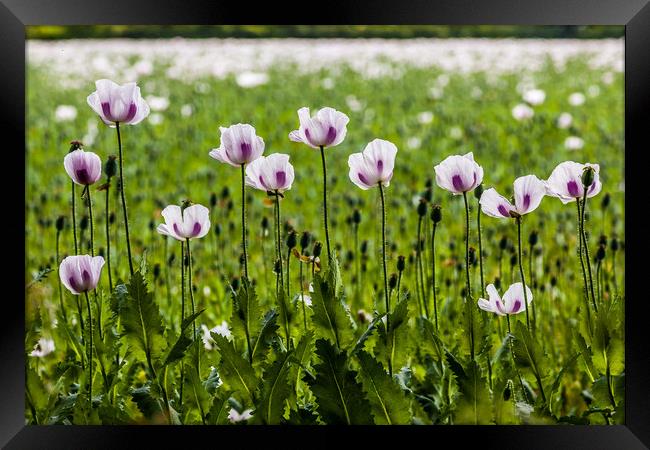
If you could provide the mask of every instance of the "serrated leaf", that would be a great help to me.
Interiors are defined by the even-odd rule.
[[[459,402],[456,420],[460,423],[471,424],[485,424],[490,423],[490,405],[489,392],[487,388],[487,380],[481,374],[478,363],[471,359],[461,372],[457,366],[454,371],[457,376],[458,386],[462,396]]]
[[[216,343],[221,355],[221,360],[219,369],[219,373],[224,383],[234,390],[239,391],[255,404],[255,391],[257,387],[257,378],[253,369],[249,362],[242,357],[235,349],[232,343],[220,335],[212,333],[212,336]]]
[[[260,401],[254,417],[262,423],[271,425],[280,423],[283,415],[286,399],[290,395],[291,389],[288,382],[290,363],[293,351],[289,351],[278,355],[276,360],[264,373],[262,382],[260,384]]]
[[[587,369],[592,380],[597,373],[596,369],[593,363],[591,350],[588,346],[584,338],[577,329],[573,329],[573,333],[574,341],[585,363]]]
[[[595,368],[601,373],[608,373],[616,375],[620,373],[624,370],[624,344],[622,339],[618,336],[616,319],[611,310],[604,306],[599,311],[595,319],[596,323],[593,335],[592,344],[592,358]]]
[[[207,421],[209,425],[224,425],[229,423],[228,415],[231,407],[229,401],[230,396],[232,393],[228,391],[222,391],[220,394],[215,396],[212,402],[212,405],[207,416]]]
[[[409,334],[408,319],[408,297],[404,297],[395,306],[392,312],[388,313],[388,319],[390,323],[390,328],[387,335],[385,323],[379,330],[377,342],[375,346],[375,352],[378,356],[381,355],[381,359],[386,361],[390,360],[394,371],[399,368],[407,364],[408,359],[411,355],[412,345]]]
[[[243,342],[252,341],[253,337],[259,333],[260,327],[260,319],[263,313],[256,294],[254,286],[251,285],[249,280],[243,277],[238,291],[232,296],[233,304],[231,319],[231,331],[236,339]]]
[[[358,352],[363,349],[365,343],[370,336],[377,327],[377,326],[385,315],[385,313],[381,313],[381,314],[375,317],[371,322],[368,327],[357,340],[355,344],[350,353],[350,356],[354,356]]]
[[[326,339],[321,338],[316,341],[316,353],[319,357],[321,362],[314,367],[316,374],[314,379],[307,377],[306,380],[317,399],[318,405],[317,411],[321,418],[328,424],[372,424],[372,418],[370,412],[370,406],[363,393],[361,385],[356,381],[356,372],[348,369],[347,364],[347,358],[345,352],[340,352]]]
[[[524,323],[520,321],[516,325],[516,334],[513,343],[513,350],[515,357],[516,364],[523,368],[530,368],[537,381],[538,387],[544,398],[542,379],[546,374],[546,357],[540,347],[538,342],[534,340]]]
[[[149,358],[153,360],[159,358],[166,345],[166,341],[163,335],[163,328],[160,313],[158,307],[154,301],[152,293],[147,290],[146,282],[140,272],[135,272],[127,286],[128,294],[128,300],[122,306],[119,311],[124,334],[128,337],[132,347],[138,350],[135,356],[142,360]]]
[[[314,290],[312,297],[312,307],[313,311],[312,320],[318,335],[329,340],[339,348],[345,348],[351,341],[354,338],[353,333],[354,325],[353,320],[348,311],[345,307],[339,296],[341,288],[340,283],[340,276],[336,259],[333,257],[328,268],[323,278],[320,274],[316,274],[312,283]]]
[[[278,330],[277,320],[278,314],[275,309],[270,309],[264,316],[261,322],[261,326],[257,335],[253,340],[251,354],[252,356],[253,366],[256,370],[259,367],[265,362],[267,353],[272,341]]]
[[[135,388],[131,390],[131,398],[136,404],[141,413],[148,419],[163,415],[163,411],[160,404],[151,394],[151,390],[149,385],[146,385],[139,388]]]
[[[291,390],[289,399],[290,406],[295,409],[297,402],[297,396],[299,389],[304,386],[300,386],[300,374],[307,366],[311,357],[314,347],[314,340],[313,342],[314,333],[311,329],[302,335],[302,337],[298,343],[291,357],[291,362],[289,370],[289,379],[294,382],[295,388]]]
[[[180,360],[184,357],[186,349],[191,345],[193,341],[192,338],[187,335],[187,331],[191,323],[205,310],[201,310],[189,316],[184,319],[181,325],[181,331],[179,336],[175,343],[169,351],[163,363],[163,367],[174,363]]]
[[[549,398],[552,399],[554,394],[558,389],[560,385],[562,378],[564,374],[576,361],[581,354],[582,353],[578,352],[571,357],[564,365],[557,375],[551,388],[549,392]],[[549,400],[549,407],[552,408],[552,400]]]
[[[360,376],[364,389],[367,393],[367,398],[371,406],[371,411],[377,425],[396,425],[407,424],[411,423],[410,404],[404,392],[391,378],[386,372],[382,365],[369,354],[363,350],[358,352],[357,357],[361,366]]]

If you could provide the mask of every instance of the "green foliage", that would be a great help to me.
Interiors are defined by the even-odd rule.
[[[348,368],[348,361],[346,353],[338,351],[328,340],[321,338],[316,341],[316,355],[320,358],[320,363],[314,366],[316,373],[315,378],[306,380],[318,401],[318,414],[327,424],[340,424],[357,425],[372,424],[370,409],[370,405],[365,397],[361,386],[356,380],[356,372]]]
[[[289,379],[291,359],[293,355],[293,350],[279,354],[274,362],[265,372],[259,388],[260,392],[259,406],[256,411],[255,418],[259,420],[264,424],[279,424],[284,412],[286,400],[290,393],[291,388],[288,383]]]
[[[374,350],[377,356],[381,355],[381,358],[384,362],[390,360],[394,371],[407,364],[411,354],[412,347],[412,343],[409,337],[409,328],[407,323],[409,318],[408,297],[403,297],[395,306],[392,312],[388,313],[388,318],[390,326],[387,334],[385,323],[379,330],[376,344]]]
[[[250,400],[254,405],[255,401],[255,393],[258,383],[257,377],[250,363],[241,356],[235,349],[232,343],[220,335],[212,333],[212,336],[216,343],[221,355],[221,363],[219,369],[219,374],[224,383],[230,388],[240,393],[247,401]]]

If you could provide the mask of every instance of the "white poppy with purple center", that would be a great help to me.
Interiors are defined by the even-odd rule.
[[[265,148],[265,144],[262,138],[257,136],[254,127],[248,124],[243,124],[239,123],[228,127],[220,127],[221,135],[221,143],[220,147],[208,152],[211,157],[221,162],[237,167],[243,164],[249,164],[261,156]]]
[[[165,220],[165,224],[160,224],[157,228],[158,233],[170,236],[180,241],[184,241],[187,239],[200,238],[206,235],[210,229],[209,209],[204,206],[199,204],[194,204],[181,211],[181,207],[177,205],[169,205],[161,213]]]
[[[483,168],[474,161],[473,154],[474,153],[470,152],[464,155],[453,155],[448,157],[439,164],[434,167],[436,178],[436,182],[438,186],[456,195],[474,190],[483,181]]]
[[[265,191],[280,192],[291,189],[292,184],[294,180],[294,169],[292,165],[289,161],[289,155],[285,154],[274,153],[267,157],[261,156],[246,167],[246,184],[254,188]]]
[[[497,218],[512,218],[511,212],[522,215],[532,212],[538,207],[546,193],[546,187],[545,183],[534,175],[527,175],[516,179],[514,183],[514,205],[501,195],[493,188],[488,189],[482,194],[479,202],[482,210],[486,215]]]
[[[486,288],[489,300],[480,298],[477,303],[479,308],[485,311],[494,313],[501,316],[517,314],[526,310],[526,303],[524,300],[524,294],[523,285],[520,281],[511,285],[501,297],[499,295],[494,285],[490,283]],[[531,290],[526,285],[526,296],[529,305],[533,299]]]
[[[105,263],[104,258],[100,256],[91,257],[90,255],[76,255],[66,257],[61,263],[59,267],[59,276],[62,283],[72,294],[77,295],[95,289],[99,281],[102,268]]]
[[[64,158],[64,167],[66,172],[75,183],[83,186],[92,185],[100,179],[102,172],[102,166],[100,157],[96,154],[92,152],[87,152],[82,149],[78,149],[67,154]]]
[[[107,79],[96,80],[96,91],[91,94],[86,98],[89,105],[107,125],[114,125],[115,123],[135,125],[140,122],[149,115],[150,111],[149,105],[141,96],[140,89],[135,82],[126,83],[121,85]]]
[[[557,165],[546,182],[547,191],[547,195],[559,198],[565,204],[575,200],[584,196],[584,189],[582,181],[583,170],[587,166],[594,168],[594,179],[587,191],[587,197],[590,198],[598,194],[603,187],[599,178],[599,165],[590,163],[582,164],[572,161],[566,161]]]
[[[349,170],[349,177],[352,182],[362,189],[366,190],[378,185],[380,182],[383,186],[388,187],[393,175],[396,154],[398,150],[394,144],[388,141],[380,139],[375,139],[365,146],[363,152],[351,154],[348,160]]]
[[[289,139],[295,142],[302,142],[314,148],[325,147],[332,147],[341,143],[346,136],[349,119],[347,115],[330,107],[325,107],[319,110],[314,117],[310,117],[310,108],[304,107],[298,110],[300,125],[299,129],[289,133]]]

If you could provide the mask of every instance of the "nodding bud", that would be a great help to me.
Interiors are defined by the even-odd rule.
[[[614,252],[618,251],[619,247],[619,243],[616,237],[613,237],[610,243],[610,249]]]
[[[606,246],[607,244],[607,237],[604,235],[600,235],[599,240],[599,245],[603,245]]]
[[[217,197],[215,193],[213,191],[210,196],[210,198],[209,202],[211,207],[212,207],[216,206],[217,202]]]
[[[392,290],[396,288],[397,284],[398,277],[396,273],[392,273],[389,278],[389,283],[388,281],[389,286],[389,289]]]
[[[112,155],[110,155],[106,161],[104,165],[104,173],[109,180],[114,176],[115,176],[117,171],[117,167],[116,156]]]
[[[515,266],[517,263],[517,256],[514,254],[513,254],[510,259],[510,264],[511,266]]]
[[[604,209],[607,209],[610,203],[611,198],[609,193],[605,193],[605,194],[602,199],[601,203],[601,207]]]
[[[292,229],[289,233],[287,237],[286,244],[287,246],[290,250],[296,247],[297,243],[297,235],[296,231]]]
[[[215,235],[220,236],[222,232],[222,227],[220,223],[217,223],[214,228],[214,231]]]
[[[500,277],[496,277],[494,281],[494,285],[497,290],[500,290],[501,286],[501,281]]]
[[[606,246],[605,244],[600,244],[596,253],[596,261],[601,261],[605,259],[606,253]]]
[[[262,218],[261,225],[264,230],[267,230],[269,227],[269,221],[267,217],[265,216]]]
[[[538,243],[538,232],[535,230],[534,230],[530,233],[528,241],[530,246],[533,247]]]
[[[314,242],[313,253],[314,258],[319,257],[321,253],[322,249],[322,242],[318,241]]]
[[[502,251],[506,249],[507,247],[508,241],[507,237],[503,236],[500,240],[499,243],[499,247]]]
[[[442,217],[441,210],[441,206],[439,205],[433,205],[431,211],[430,217],[434,224],[441,222]]]
[[[155,279],[159,277],[161,270],[160,264],[159,263],[155,263],[153,270],[153,275]]]
[[[361,221],[361,214],[359,209],[355,208],[352,215],[352,220],[354,224],[358,225]]]
[[[360,250],[363,255],[364,255],[367,253],[368,247],[368,242],[367,240],[363,240],[360,246]]]
[[[56,219],[55,224],[56,230],[60,232],[61,231],[63,230],[65,222],[65,216],[60,216]]]
[[[89,220],[88,216],[84,215],[81,219],[80,224],[80,229],[84,230],[88,228],[88,220]]]
[[[399,255],[398,257],[397,264],[397,269],[400,273],[404,271],[405,267],[405,258],[403,255]]]
[[[221,197],[224,199],[227,199],[229,196],[230,192],[228,186],[226,186],[222,189],[221,193]]]
[[[237,291],[239,287],[240,281],[239,277],[233,277],[230,284],[231,284],[232,289],[235,291]]]
[[[69,152],[73,152],[74,151],[82,148],[83,146],[82,142],[77,140],[74,140],[70,142],[70,147]]]
[[[432,201],[433,193],[432,189],[431,187],[427,187],[427,188],[425,191],[423,196],[425,200],[429,203]]]
[[[427,204],[425,199],[423,198],[421,198],[419,203],[417,207],[417,213],[419,217],[421,217],[425,216],[427,209]]]
[[[585,189],[591,186],[594,181],[595,172],[592,166],[585,166],[583,170],[582,179],[583,186]]]
[[[477,260],[476,254],[476,250],[474,247],[470,247],[469,250],[469,263],[472,267],[473,266],[476,264]]]
[[[474,195],[477,200],[480,200],[481,197],[483,192],[484,192],[484,189],[482,184],[479,184],[474,190]]]
[[[282,273],[282,265],[280,259],[276,259],[275,263],[274,264],[274,270],[273,268],[274,273],[278,275]]]
[[[307,231],[306,231],[302,233],[300,241],[301,253],[304,253],[304,251],[309,245],[311,241],[311,233]]]

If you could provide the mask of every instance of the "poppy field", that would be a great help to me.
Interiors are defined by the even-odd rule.
[[[292,425],[610,424],[624,424],[624,319],[625,301],[623,40],[319,39],[202,40],[197,39],[28,41],[27,93],[25,327],[26,382],[25,421],[29,424],[117,424]]]

